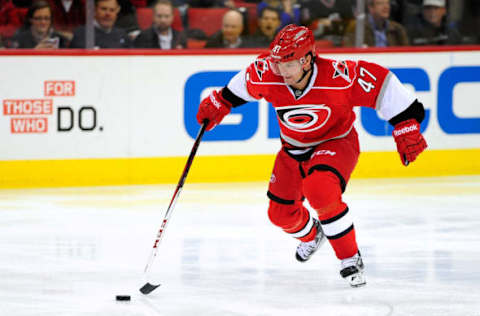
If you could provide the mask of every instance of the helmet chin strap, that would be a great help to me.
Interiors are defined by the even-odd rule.
[[[300,83],[312,69],[312,67],[308,70],[301,69],[303,70],[303,73],[301,77],[296,83]]]
[[[301,77],[296,83],[300,83],[306,76],[306,75],[310,73],[311,70],[313,70],[313,65],[314,61],[312,56],[310,63],[310,68],[309,70],[305,70],[302,68],[303,73]],[[303,64],[305,62],[305,58],[304,56],[301,60],[300,58],[301,63]],[[308,55],[307,53],[306,57]],[[302,61],[303,59],[303,63]]]

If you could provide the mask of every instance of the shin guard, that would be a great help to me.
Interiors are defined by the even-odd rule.
[[[338,258],[342,259],[350,257],[357,253],[358,249],[355,236],[355,232],[352,219],[351,219],[347,205],[342,200],[342,192],[339,178],[334,173],[327,171],[315,171],[309,175],[304,181],[304,193],[310,204],[317,212],[323,230],[326,236],[333,248]]]
[[[290,204],[284,204],[271,199],[268,212],[270,221],[275,225],[281,228],[291,236],[302,241],[309,241],[314,239],[317,231],[312,218],[308,210],[304,207],[300,201]]]

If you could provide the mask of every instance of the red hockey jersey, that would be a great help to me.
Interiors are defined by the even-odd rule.
[[[260,56],[245,70],[236,75],[228,84],[228,88],[239,97],[248,101],[264,98],[274,106],[280,126],[281,138],[290,145],[297,147],[307,147],[314,146],[328,140],[346,136],[353,127],[353,123],[355,119],[354,106],[364,106],[373,108],[378,110],[383,118],[389,119],[405,110],[416,98],[409,92],[389,70],[379,65],[363,61],[339,61],[317,57],[314,64],[312,77],[304,91],[296,91],[286,84],[281,76],[275,74],[271,68],[267,54]]]

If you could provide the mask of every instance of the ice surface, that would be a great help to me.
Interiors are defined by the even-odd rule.
[[[272,225],[267,216],[266,183],[194,184],[186,183],[172,216],[153,269],[154,279],[163,284],[149,296],[144,296],[137,291],[145,282],[142,273],[175,185],[46,189],[0,190],[0,315],[10,316],[77,315],[186,315],[190,316],[263,315],[480,315],[480,176],[462,177],[352,180],[344,197],[352,213],[366,269],[367,287],[351,289],[339,275],[339,264],[328,242],[306,263],[299,263],[293,258],[297,242]],[[115,302],[115,295],[132,295],[132,302]]]

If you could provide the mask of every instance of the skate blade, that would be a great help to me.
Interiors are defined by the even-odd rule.
[[[361,274],[356,274],[358,275],[351,276],[347,278],[346,278],[349,283],[351,287],[355,288],[362,287],[366,285],[366,281],[364,276]]]
[[[351,284],[349,285],[353,288],[357,288],[362,287],[366,285],[366,284],[365,280],[363,283],[355,284]]]

